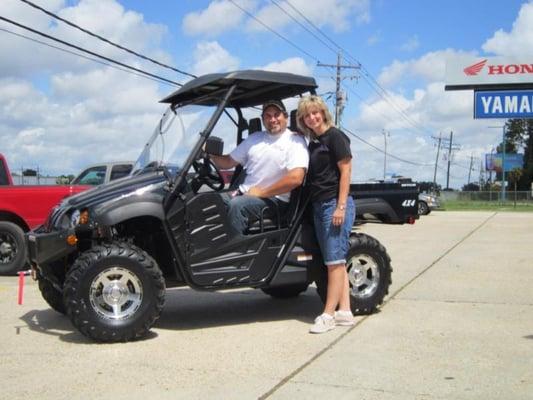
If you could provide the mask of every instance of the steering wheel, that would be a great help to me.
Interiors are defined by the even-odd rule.
[[[198,180],[200,184],[205,184],[212,189],[216,191],[220,191],[224,189],[225,183],[222,175],[218,167],[214,164],[212,160],[207,157],[203,157],[205,158],[193,161],[192,165],[194,170],[197,175],[196,179]]]

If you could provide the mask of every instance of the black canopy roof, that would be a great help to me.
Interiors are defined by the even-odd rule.
[[[295,74],[256,70],[244,70],[224,73],[208,74],[194,79],[188,82],[178,90],[161,100],[161,102],[175,104],[187,102],[204,105],[216,105],[219,101],[219,95],[236,83],[237,87],[230,99],[228,105],[238,107],[258,106],[269,99],[282,99],[313,91],[318,87],[314,78]]]

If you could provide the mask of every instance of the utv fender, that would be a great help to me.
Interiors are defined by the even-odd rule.
[[[108,226],[115,225],[123,221],[138,217],[147,217],[149,216],[154,217],[160,220],[164,220],[164,212],[161,204],[146,201],[127,204],[121,204],[118,202],[111,205],[105,205],[96,211],[97,216],[96,219],[98,223]]]

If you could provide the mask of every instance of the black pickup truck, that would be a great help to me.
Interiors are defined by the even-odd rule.
[[[259,106],[268,99],[286,99],[315,92],[316,84],[313,78],[284,73],[260,71],[239,71],[224,74],[211,74],[194,79],[162,101],[170,104],[143,150],[131,175],[64,200],[50,215],[46,223],[28,234],[29,258],[42,295],[52,308],[67,315],[75,326],[85,335],[97,341],[128,341],[144,336],[158,318],[163,308],[166,287],[187,286],[200,290],[215,290],[246,287],[260,289],[272,297],[287,298],[297,296],[315,282],[320,296],[324,299],[327,285],[327,277],[308,212],[307,186],[293,190],[287,212],[251,222],[245,236],[231,234],[221,193],[230,190],[222,174],[204,153],[222,154],[225,139],[235,145],[259,126]],[[390,259],[384,247],[375,239],[357,231],[357,225],[371,221],[392,224],[413,223],[418,217],[416,184],[352,184],[351,190],[357,204],[357,218],[352,234],[347,266],[350,281],[352,308],[355,313],[370,313],[379,306],[388,292],[391,279]]]

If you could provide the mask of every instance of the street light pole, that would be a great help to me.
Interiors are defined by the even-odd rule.
[[[388,132],[386,132],[383,128],[382,132],[384,137],[384,163],[383,178],[385,181],[386,177],[386,170],[387,152],[387,138]]]
[[[490,174],[490,179],[489,177],[490,182],[489,189],[489,199],[491,203],[492,201],[492,188],[493,184],[492,173],[494,169],[494,162],[493,155],[495,151],[495,149],[493,148],[491,148],[491,155],[490,159],[491,167],[489,172]]]
[[[503,128],[503,135],[502,144],[503,148],[502,153],[502,202],[505,202],[506,198],[505,191],[505,171],[506,141],[506,126],[504,123]]]
[[[493,182],[492,176],[492,173],[494,169],[494,162],[493,155],[495,151],[495,149],[493,148],[491,148],[490,159],[490,165],[491,167],[489,171],[490,175],[489,179],[491,186]]]

